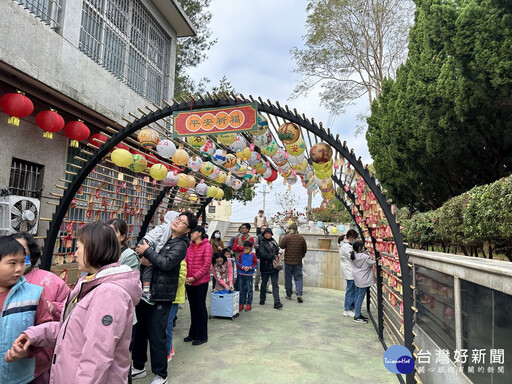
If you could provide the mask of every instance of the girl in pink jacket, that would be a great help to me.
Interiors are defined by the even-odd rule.
[[[41,346],[46,347],[55,345],[50,376],[50,383],[123,383],[127,382],[130,365],[129,347],[132,332],[133,308],[141,298],[142,290],[138,271],[132,271],[130,267],[118,265],[119,245],[114,230],[104,223],[94,223],[86,225],[77,232],[77,247],[76,254],[79,270],[88,274],[81,278],[67,299],[60,321],[42,324],[38,326],[30,327],[17,338],[10,351],[10,355],[17,359],[26,357],[31,346]]]

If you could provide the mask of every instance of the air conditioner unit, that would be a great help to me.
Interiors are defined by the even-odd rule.
[[[37,234],[40,206],[40,201],[37,199],[12,195],[4,197],[4,201],[0,203],[0,231],[6,231],[11,234],[13,233],[26,231],[31,234]]]

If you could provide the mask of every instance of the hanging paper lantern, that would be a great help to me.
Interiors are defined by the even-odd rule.
[[[52,110],[48,110],[40,112],[36,115],[36,124],[46,132],[42,136],[51,140],[53,136],[53,133],[58,132],[63,129],[65,123],[63,117],[58,114],[55,110],[51,109]]]
[[[130,148],[126,145],[122,143],[118,143],[115,147],[115,148],[122,149],[129,151]]]
[[[254,136],[253,141],[254,144],[260,148],[261,148],[265,147],[271,143],[273,139],[272,135],[270,131],[268,131],[264,134],[259,136]]]
[[[175,153],[171,158],[174,163],[181,166],[185,166],[188,163],[189,157],[188,153],[184,150],[180,148],[181,149],[177,149]]]
[[[226,181],[227,177],[227,176],[226,172],[222,171],[221,170],[219,174],[215,179],[215,181],[219,183],[224,183]]]
[[[254,169],[256,173],[262,175],[266,172],[268,168],[265,163],[262,162],[257,165]]]
[[[164,140],[160,140],[157,145],[156,148],[157,153],[164,158],[170,159],[168,158],[170,158],[175,154],[177,149],[175,145],[172,141],[165,139]]]
[[[329,145],[322,142],[319,142],[311,147],[310,152],[310,158],[311,158],[313,162],[320,163],[320,164],[325,163],[332,159],[332,155],[333,153],[332,149]]]
[[[268,168],[271,169],[271,175],[268,177],[264,177],[265,180],[270,183],[276,180],[278,175],[276,171],[274,169]]]
[[[267,132],[268,128],[268,122],[266,118],[264,117],[259,113],[257,115],[257,126],[258,126],[257,130],[250,132],[254,135],[252,136],[258,136],[262,135]]]
[[[235,142],[235,141],[237,137],[236,133],[228,133],[226,134],[221,134],[217,135],[217,139],[219,143],[226,145],[230,145]]]
[[[242,136],[238,135],[237,134],[235,141],[231,144],[229,146],[230,149],[236,153],[237,152],[241,151],[245,148],[247,147],[247,143],[245,139]]]
[[[247,163],[252,166],[254,166],[260,162],[262,158],[260,153],[256,152],[257,151],[252,151],[249,159],[247,159]]]
[[[251,157],[252,153],[252,152],[249,147],[246,147],[240,151],[236,153],[237,158],[241,161],[245,161],[249,159]]]
[[[162,164],[158,163],[159,164],[155,164],[150,167],[150,174],[153,179],[158,180],[164,180],[166,177],[168,172],[166,167]]]
[[[282,148],[278,148],[278,149],[275,154],[271,156],[271,158],[274,162],[276,165],[281,166],[287,161],[287,157],[286,150]]]
[[[9,116],[8,120],[8,124],[19,126],[19,118],[22,118],[28,116],[33,112],[34,108],[32,101],[21,91],[17,91],[16,93],[12,93],[4,94],[0,99],[0,109]]]
[[[163,182],[166,186],[173,187],[177,185],[179,179],[178,175],[174,172],[173,171],[169,171],[166,176]]]
[[[312,165],[315,171],[325,171],[328,169],[333,167],[333,163],[331,159],[330,161],[329,161],[325,163],[319,163],[313,162]]]
[[[206,143],[206,139],[207,140],[205,136],[188,136],[186,139],[187,143],[194,147],[196,147],[198,148],[203,146]]]
[[[302,138],[298,138],[294,143],[286,145],[286,149],[291,156],[297,156],[302,155],[306,148],[306,144]]]
[[[237,163],[232,167],[230,169],[231,172],[236,174],[236,172],[237,172],[241,169],[242,165],[243,164]]]
[[[206,195],[208,189],[208,185],[204,183],[204,182],[202,179],[201,181],[196,187],[196,192],[200,195],[202,196]]]
[[[296,142],[300,136],[300,129],[296,124],[290,123],[286,123],[282,125],[278,129],[277,133],[279,138],[282,142],[286,144],[290,144]]]
[[[232,184],[232,188],[236,190],[240,189],[241,188],[243,184],[241,180],[237,179],[235,179]]]
[[[186,189],[188,185],[189,181],[186,174],[182,173],[179,173],[178,176],[178,180],[177,185],[181,188]]]
[[[133,155],[132,156],[133,162],[129,166],[129,168],[133,171],[137,173],[144,171],[147,167],[147,163],[146,159],[143,155],[139,154],[135,154]]]
[[[236,179],[237,178],[232,175],[228,175],[226,179],[225,184],[231,187],[232,187],[233,184]]]
[[[301,172],[305,170],[307,168],[308,164],[307,160],[304,160],[302,163],[298,164],[294,164],[292,165],[292,169],[296,170],[297,172]]]
[[[272,142],[265,147],[261,149],[262,154],[266,155],[267,156],[272,156],[276,154],[278,150],[278,148],[277,144],[273,139]]]
[[[108,140],[108,137],[100,133],[97,133],[90,136],[88,142],[92,145],[99,147],[105,142]]]
[[[141,129],[137,137],[138,140],[142,147],[147,148],[155,148],[157,145],[159,138],[158,132],[151,128],[143,128],[145,129]]]
[[[216,147],[213,141],[209,140],[207,140],[201,148],[200,151],[202,155],[206,156],[210,156],[214,154],[216,149]]]
[[[65,136],[69,138],[71,147],[78,147],[79,142],[87,139],[90,135],[90,131],[88,127],[84,124],[82,120],[78,120],[76,121],[72,121],[67,123],[64,127],[64,132]]]
[[[216,164],[217,165],[222,165],[226,162],[226,158],[227,156],[224,150],[220,149],[217,149],[213,155],[211,157],[212,162]]]
[[[194,188],[196,184],[196,181],[194,176],[189,174],[187,176],[186,174],[187,182],[187,188]]]
[[[266,180],[268,178],[272,175],[272,170],[273,172],[272,168],[267,168],[263,174],[262,173],[262,178]]]
[[[243,177],[246,174],[248,170],[246,166],[244,165],[240,165],[239,169],[236,171],[233,172],[239,177]]]
[[[214,165],[213,168],[213,172],[207,177],[213,180],[217,178],[220,174],[221,171],[220,168]]]
[[[231,154],[227,154],[226,156],[226,160],[225,161],[224,166],[229,169],[233,167],[237,164],[237,159],[235,155]]]
[[[216,199],[219,200],[223,198],[224,196],[224,192],[221,188],[217,188],[217,192],[215,196]]]
[[[193,190],[189,190],[186,195],[188,199],[192,202],[193,202],[197,201],[198,197],[196,193],[193,192]]]
[[[116,165],[120,167],[128,167],[133,163],[133,159],[132,154],[128,151],[124,149],[120,149],[118,148],[111,152],[111,161]]]
[[[215,197],[217,193],[217,188],[213,186],[209,186],[206,195],[209,197]]]
[[[304,154],[300,154],[299,156],[295,156],[291,155],[288,156],[288,162],[290,162],[293,166],[293,164],[297,164],[302,163],[305,159],[305,158]]]
[[[252,183],[256,183],[260,181],[260,177],[258,175],[250,173],[251,177],[246,180],[247,182]]]
[[[211,162],[207,161],[203,163],[200,170],[200,171],[203,175],[207,176],[213,173],[214,169],[214,165]]]
[[[330,168],[324,171],[315,171],[315,176],[320,179],[330,179],[331,175],[332,177],[333,172],[332,168]]]
[[[194,156],[190,158],[189,159],[187,164],[188,168],[189,168],[194,171],[197,172],[201,169],[203,163],[201,159],[197,156]]]

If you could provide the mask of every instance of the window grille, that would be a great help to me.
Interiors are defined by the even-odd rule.
[[[50,28],[55,29],[59,27],[58,20],[58,14],[61,7],[58,0],[17,0],[17,2],[35,16],[41,20],[46,24],[50,26]]]
[[[209,205],[208,208],[208,213],[215,214],[216,212],[216,207],[212,205]]]
[[[160,26],[150,15],[142,5],[140,0],[83,0],[80,40],[80,49],[91,58],[101,65],[139,94],[152,102],[159,103],[168,96],[169,62],[171,42],[170,38]]]
[[[37,164],[14,158],[13,157],[11,168],[9,186],[10,190],[13,195],[18,195],[27,197],[40,198],[42,191],[42,185],[44,165]]]

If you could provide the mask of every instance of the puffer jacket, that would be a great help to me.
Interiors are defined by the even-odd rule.
[[[302,260],[306,254],[307,250],[307,245],[304,237],[296,233],[290,233],[283,238],[280,242],[279,247],[285,250],[284,262],[289,265],[302,265]]]
[[[185,259],[183,259],[180,264],[179,277],[178,287],[175,299],[173,303],[174,304],[180,304],[185,303],[185,284],[187,273],[187,265]]]
[[[73,383],[77,384],[94,383],[126,383],[131,363],[129,349],[131,338],[134,307],[141,298],[142,290],[138,271],[133,271],[127,266],[114,263],[103,267],[92,277],[83,276],[69,295],[60,322],[50,322],[29,328],[24,332],[29,338],[33,346],[49,347],[55,345],[50,374],[50,384]]]
[[[353,270],[354,264],[351,258],[351,253],[353,250],[352,242],[351,244],[347,239],[344,239],[340,245],[339,251],[340,263],[341,268],[343,275],[346,280],[354,280]]]
[[[169,239],[163,247],[158,253],[149,246],[143,254],[154,266],[153,276],[151,286],[151,297],[154,302],[174,302],[178,287],[180,267],[180,263],[185,257],[187,253],[187,248],[189,244],[189,240],[187,236],[181,236]]]
[[[190,285],[196,286],[210,281],[210,267],[212,260],[213,253],[211,245],[207,239],[203,239],[199,244],[191,243],[186,253],[187,273],[187,278],[192,277],[196,280]]]
[[[376,263],[369,254],[365,253],[356,253],[355,256],[353,273],[354,277],[354,284],[359,288],[365,288],[370,287],[375,283],[375,279],[373,271],[373,267]]]
[[[268,240],[263,237],[259,238],[259,245],[257,251],[257,256],[260,260],[260,269],[261,273],[268,273],[279,272],[273,268],[273,261],[277,256],[279,252],[279,247],[276,241],[272,238]]]

